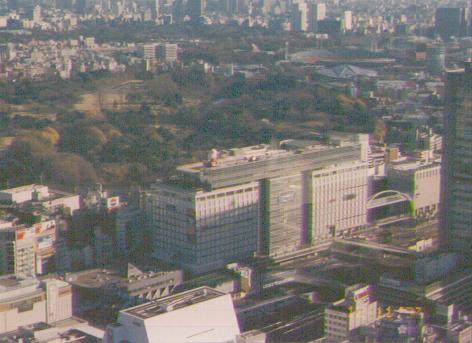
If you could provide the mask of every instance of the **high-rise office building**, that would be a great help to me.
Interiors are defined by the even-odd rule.
[[[160,14],[160,5],[159,0],[150,0],[149,4],[149,8],[151,12],[151,18],[152,20],[156,20],[159,18]]]
[[[176,263],[185,268],[198,273],[224,267],[226,263],[244,258],[250,258],[256,250],[257,241],[259,186],[256,182],[248,182],[238,185],[226,187],[211,191],[206,191],[196,188],[185,189],[185,187],[158,183],[151,190],[151,195],[149,199],[152,241],[156,257],[162,260]]]
[[[458,251],[462,256],[470,258],[472,247],[472,154],[471,146],[472,138],[472,62],[466,62],[464,69],[446,72],[446,81],[444,123],[445,135],[444,139],[443,156],[441,200],[442,205],[441,210],[441,242],[446,250]]]
[[[472,36],[472,0],[469,0],[468,9],[468,19],[467,17],[468,22],[467,25],[468,23],[467,29],[468,27],[468,35],[471,36]]]
[[[307,3],[303,1],[298,1],[300,2],[295,2],[292,4],[291,15],[291,30],[294,31],[308,31],[308,7]]]
[[[201,16],[204,15],[205,5],[205,1],[203,0],[188,0],[187,3],[187,13],[190,17],[193,22],[197,22],[199,21]]]
[[[317,3],[316,6],[316,16],[315,16],[317,20],[322,20],[326,19],[326,16],[327,8],[325,3]]]
[[[172,19],[173,23],[182,23],[185,13],[183,0],[174,0],[172,3]]]
[[[459,37],[464,35],[466,32],[466,8],[441,7],[436,10],[435,17],[435,27],[436,33],[446,40],[450,39],[451,36]]]
[[[33,19],[34,23],[40,23],[42,19],[41,11],[41,7],[38,5],[36,5],[33,10],[32,21]]]
[[[347,31],[349,31],[353,29],[353,15],[352,11],[345,11],[344,14],[344,29]]]
[[[313,142],[288,140],[276,148],[268,145],[261,145],[220,152],[213,151],[207,161],[199,162],[178,167],[179,181],[156,184],[151,190],[148,200],[148,210],[155,257],[168,262],[176,262],[181,266],[198,273],[224,267],[226,263],[242,260],[255,255],[278,256],[290,253],[300,248],[321,243],[348,229],[365,225],[367,220],[366,209],[368,182],[365,142],[344,142],[328,145]],[[320,212],[319,204],[332,201],[324,205],[328,214]]]
[[[326,4],[322,3],[312,2],[308,4],[308,30],[311,32],[318,32],[318,22],[323,20],[326,19]]]

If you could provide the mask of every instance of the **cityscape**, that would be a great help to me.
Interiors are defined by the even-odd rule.
[[[472,343],[472,0],[0,0],[0,343],[293,343]]]

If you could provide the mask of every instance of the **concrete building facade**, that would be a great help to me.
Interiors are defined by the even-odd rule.
[[[365,286],[359,284],[346,288],[346,298],[336,302],[325,309],[325,331],[326,341],[329,343],[344,342],[348,342],[353,331],[358,328],[375,322],[377,318],[378,304],[372,297],[372,290],[370,286]]]
[[[53,263],[56,250],[54,245],[56,240],[56,224],[55,220],[48,220],[35,224],[30,227],[23,225],[16,225],[13,223],[4,223],[3,227],[0,227],[0,274],[14,274],[21,277],[33,276],[44,273],[47,269],[49,263]]]
[[[408,162],[395,163],[389,164],[388,173],[388,181],[391,189],[397,190],[406,193],[411,197],[412,211],[413,217],[419,219],[430,219],[437,216],[439,210],[440,196],[441,170],[441,165],[438,163],[429,163],[413,162]]]
[[[308,230],[311,234],[314,241],[319,242],[328,240],[345,232],[350,229],[360,227],[367,225],[367,202],[369,194],[369,183],[368,162],[360,162],[334,165],[314,171],[309,174],[310,182],[308,183],[311,187],[308,192],[310,199],[307,199],[310,208],[311,215],[308,224]]]
[[[170,262],[174,262],[197,272],[221,268],[229,261],[250,257],[255,253],[257,241],[257,228],[259,224],[259,185],[255,181],[231,187],[226,187],[207,192],[200,190],[188,190],[164,184],[155,184],[151,191],[150,204],[153,244],[157,258]]]
[[[162,61],[167,63],[172,62],[176,62],[178,58],[178,46],[177,44],[167,43],[162,43],[156,47],[156,57]]]

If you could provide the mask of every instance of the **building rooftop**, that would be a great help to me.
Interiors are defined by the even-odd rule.
[[[308,153],[318,151],[322,151],[332,149],[340,145],[338,144],[323,144],[317,141],[303,140],[286,140],[281,142],[281,148],[265,144],[227,150],[218,151],[214,149],[209,155],[208,161],[202,161],[183,165],[178,167],[177,170],[182,172],[194,174],[206,169],[216,170],[221,169],[248,164],[260,161],[275,161],[281,157],[286,157]],[[349,142],[343,142],[344,147],[350,145]]]
[[[423,162],[419,161],[405,160],[407,161],[394,162],[390,164],[390,167],[395,170],[400,171],[411,171],[418,170],[435,166],[440,166],[440,164],[432,161],[430,162]]]
[[[27,185],[13,188],[2,190],[0,190],[1,194],[2,193],[14,194],[28,191],[33,191],[39,188],[41,188],[46,187],[46,186],[35,184],[30,184],[32,185]]]
[[[338,312],[349,313],[349,306],[343,299],[343,301],[338,304],[339,303],[335,303],[328,307],[329,308],[338,311]]]
[[[13,275],[7,275],[0,277],[0,293],[8,291],[14,289],[28,286],[33,285],[38,283],[37,279],[33,278],[20,279]]]
[[[134,284],[140,284],[146,280],[150,280],[147,283],[149,287],[153,285],[153,282],[161,282],[166,279],[171,278],[179,271],[147,272],[143,272],[137,269],[133,274],[126,276],[121,274],[117,271],[109,269],[92,269],[74,273],[67,274],[66,279],[67,281],[76,286],[86,288],[104,288],[116,286],[121,287],[128,287]]]
[[[49,193],[48,196],[42,197],[36,202],[41,202],[50,201],[62,198],[74,196],[79,196],[75,194],[62,191],[54,190],[49,189]]]
[[[457,334],[464,330],[469,328],[472,326],[472,322],[468,322],[460,321],[461,322],[456,322],[451,324],[449,328],[449,330],[453,333]]]
[[[123,311],[123,312],[141,319],[146,319],[181,308],[219,297],[225,294],[205,286],[191,290],[148,303],[143,304]]]
[[[67,281],[77,286],[87,288],[100,288],[105,287],[112,284],[120,284],[123,278],[116,272],[111,270],[105,269],[93,269],[84,271],[70,274],[66,276]]]

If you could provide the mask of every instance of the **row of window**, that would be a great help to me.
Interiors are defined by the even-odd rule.
[[[440,168],[434,168],[436,169],[429,170],[419,171],[416,176],[417,179],[429,178],[440,174]]]

